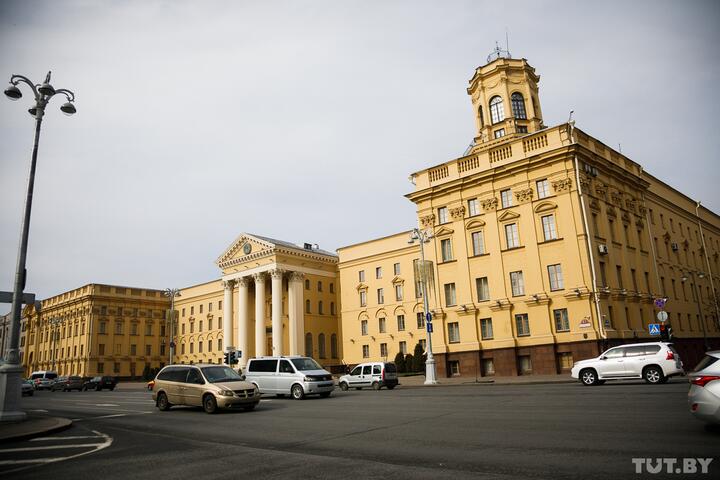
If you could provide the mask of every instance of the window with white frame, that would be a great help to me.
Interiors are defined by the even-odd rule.
[[[493,338],[493,334],[492,319],[490,318],[480,319],[481,327],[481,338],[484,340],[488,340]]]
[[[386,358],[388,355],[388,351],[387,344],[385,343],[381,343],[380,345],[380,349],[381,357]]]
[[[557,309],[553,310],[553,314],[555,323],[556,331],[559,332],[566,332],[570,330],[569,320],[568,313],[567,309],[563,308],[564,309]]]
[[[455,283],[449,283],[444,285],[445,298],[446,302],[446,306],[452,306],[456,305],[456,296]]]
[[[368,321],[366,320],[361,320],[361,335],[366,336],[364,335],[368,335]]]
[[[377,303],[380,304],[384,304],[384,292],[383,288],[379,288],[378,290],[377,288]]]
[[[550,196],[549,183],[547,179],[544,179],[536,181],[536,187],[538,199],[542,199]]]
[[[363,345],[362,348],[363,358],[369,358],[369,345]]]
[[[514,118],[519,119],[527,119],[523,95],[520,92],[516,92],[511,95],[511,106]]]
[[[523,272],[521,271],[510,272],[511,287],[513,296],[520,296],[525,294]]]
[[[544,240],[547,241],[557,239],[557,235],[555,223],[555,216],[551,214],[542,216],[541,219],[543,230]]]
[[[442,239],[441,242],[441,251],[442,261],[445,262],[453,260],[452,245],[450,239]]]
[[[476,282],[477,296],[478,301],[486,301],[490,299],[489,286],[487,277],[479,277],[481,278],[476,278]]]
[[[449,343],[459,343],[460,341],[459,322],[448,322],[448,339]]]
[[[559,264],[555,264],[553,265],[548,265],[548,272],[551,292],[552,291],[560,290],[564,288],[564,284],[563,279],[561,265]]]
[[[365,280],[365,274],[364,270],[360,270],[358,273],[359,282],[364,282]]]
[[[517,332],[517,336],[529,336],[530,332],[528,314],[516,314],[515,319]]]
[[[378,320],[379,333],[386,333],[386,318],[382,317]]]
[[[494,136],[495,139],[502,138],[505,134],[505,129],[503,128],[499,128],[501,129],[498,129],[493,132]]]
[[[505,230],[507,249],[510,249],[520,247],[519,235],[518,231],[518,227],[516,223],[505,224]]]
[[[407,343],[406,341],[403,341],[399,342],[399,351],[402,355],[406,355],[407,353]]]
[[[478,231],[471,234],[473,254],[474,256],[481,255],[485,254],[484,235],[483,231]]]
[[[512,193],[511,189],[505,189],[500,192],[501,194],[501,207],[504,208],[510,207],[513,205],[512,198]]]
[[[495,96],[490,100],[489,104],[491,115],[491,119],[493,124],[497,123],[504,120],[504,108],[502,98],[499,96]]]
[[[401,284],[396,284],[395,287],[395,291],[396,301],[402,301],[403,299],[403,285]]]
[[[448,211],[447,207],[441,207],[437,209],[438,215],[438,222],[439,224],[443,224],[448,222]]]
[[[365,307],[367,304],[367,294],[366,290],[362,290],[359,292],[360,300],[360,305],[361,307]]]
[[[424,312],[417,312],[416,316],[417,324],[417,328],[420,329],[424,329],[425,327],[425,316]]]
[[[394,263],[393,270],[394,268],[394,275],[400,275],[401,272],[400,267],[400,263]]]
[[[382,267],[378,266],[380,267],[376,267],[376,279],[381,279],[382,277]]]
[[[480,211],[479,210],[479,203],[477,198],[473,198],[475,199],[469,199],[468,202],[468,208],[469,216],[474,216],[479,215]]]
[[[397,315],[397,330],[400,331],[404,331],[405,329],[405,320],[404,315]]]

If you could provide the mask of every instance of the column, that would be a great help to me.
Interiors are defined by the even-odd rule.
[[[282,347],[283,343],[282,318],[282,300],[283,296],[282,287],[283,271],[278,269],[270,271],[271,279],[272,299],[271,297],[272,307],[271,311],[272,319],[272,356],[278,356],[283,355]]]
[[[255,356],[257,357],[266,355],[265,311],[265,280],[264,273],[258,273],[253,275],[255,284]]]
[[[289,294],[288,298],[289,308],[289,337],[290,355],[304,355],[304,345],[303,296],[303,282],[304,274],[297,272],[291,272],[289,279]]]
[[[237,321],[238,332],[237,341],[237,348],[243,353],[239,361],[239,366],[244,370],[249,356],[248,345],[248,326],[249,320],[247,312],[248,296],[248,284],[249,279],[246,277],[241,277],[235,280],[238,287]]]
[[[234,281],[229,280],[227,281],[223,281],[224,292],[223,309],[223,348],[225,352],[232,344],[232,290]]]

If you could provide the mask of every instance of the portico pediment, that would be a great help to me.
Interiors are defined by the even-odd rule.
[[[230,262],[246,258],[249,260],[257,258],[273,251],[276,245],[268,241],[246,233],[242,233],[215,262],[220,268],[224,268]]]
[[[520,217],[520,215],[512,211],[507,210],[509,211],[506,211],[498,217],[498,221],[502,222],[516,219]]]

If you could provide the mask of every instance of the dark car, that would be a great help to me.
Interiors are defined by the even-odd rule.
[[[51,391],[59,390],[66,391],[76,390],[81,391],[84,385],[82,377],[76,376],[62,376],[57,379],[51,386]]]
[[[100,391],[103,389],[115,390],[114,389],[117,383],[114,377],[106,376],[98,376],[92,378],[84,383],[82,387],[82,391],[89,390],[95,390]]]

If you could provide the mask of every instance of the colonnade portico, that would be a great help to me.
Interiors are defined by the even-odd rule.
[[[223,280],[224,295],[223,306],[223,344],[224,350],[234,347],[243,352],[239,362],[241,369],[245,366],[248,358],[269,355],[298,355],[302,350],[304,330],[303,305],[303,285],[304,273],[277,268],[272,268],[265,271],[245,274],[236,274],[231,278]],[[266,306],[266,281],[270,276],[271,290],[271,323],[272,351],[266,351],[266,328],[265,324]],[[288,352],[283,351],[283,277],[288,279]],[[248,309],[250,281],[255,285],[254,326],[255,349],[252,353],[249,348],[250,320]],[[237,328],[236,344],[233,344],[233,290],[237,286],[237,298],[235,320]]]

